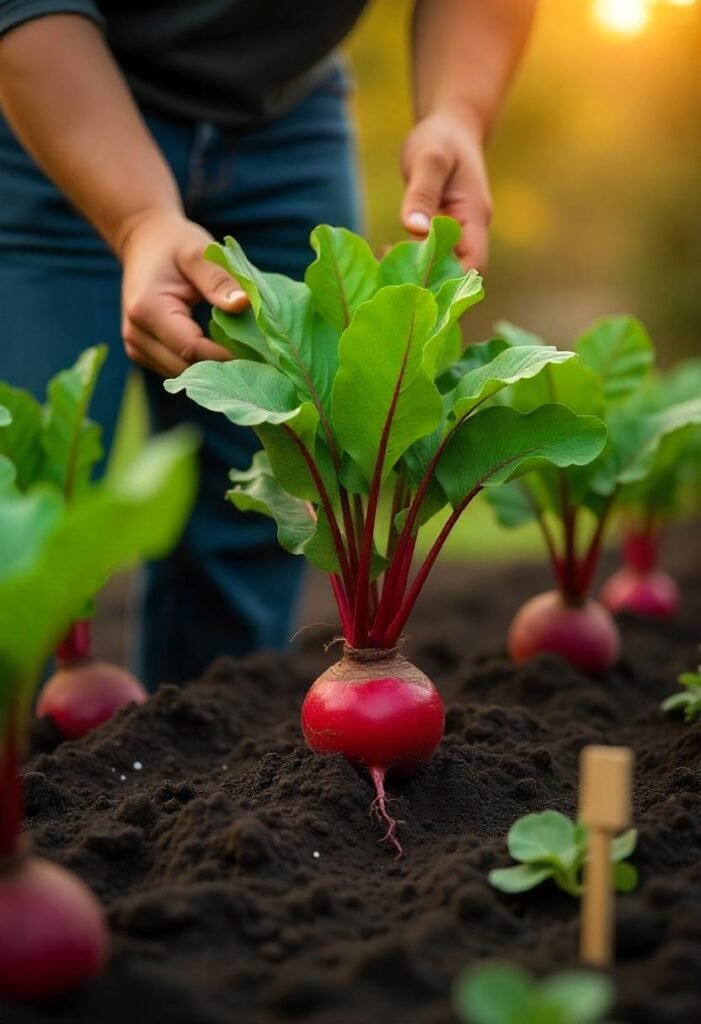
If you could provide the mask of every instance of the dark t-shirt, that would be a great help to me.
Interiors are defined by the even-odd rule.
[[[239,127],[254,127],[273,119],[288,109],[323,76],[330,63],[333,50],[350,31],[368,0],[94,0],[0,0],[0,34],[30,19],[56,13],[75,13],[87,16],[103,27],[108,43],[138,99],[165,113]]]

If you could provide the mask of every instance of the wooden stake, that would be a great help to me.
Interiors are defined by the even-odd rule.
[[[613,867],[611,863],[611,842],[615,835],[629,826],[631,821],[631,787],[633,752],[627,748],[600,746],[590,746],[583,749],[580,759],[580,797],[579,818],[589,827],[590,836],[588,856],[585,866],[585,890],[583,895],[580,940],[580,956],[582,961],[593,966],[604,967],[611,963],[613,951]]]

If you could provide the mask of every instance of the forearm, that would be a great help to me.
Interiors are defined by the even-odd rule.
[[[20,140],[39,165],[118,253],[133,225],[154,210],[181,212],[179,193],[172,174],[143,121],[124,80],[103,39],[99,28],[86,18],[72,15],[52,15],[24,23],[0,38],[0,94],[4,114]]]
[[[535,10],[536,0],[415,0],[413,25],[413,70],[415,111],[418,120],[449,109],[476,121],[483,138],[489,134],[526,42]]]

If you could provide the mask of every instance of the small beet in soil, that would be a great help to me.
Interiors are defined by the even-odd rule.
[[[387,773],[397,776],[408,775],[431,758],[442,737],[444,728],[444,708],[440,695],[428,677],[394,650],[376,649],[359,650],[346,648],[342,659],[321,675],[308,691],[302,710],[302,726],[307,745],[318,754],[341,753],[352,763],[369,771],[377,794],[370,810],[387,826],[383,841],[390,842],[401,857],[402,848],[396,834],[397,822],[388,812],[384,785]]]
[[[21,838],[24,801],[19,766],[19,749],[14,709],[10,710],[8,729],[0,751],[0,998],[26,1002],[41,1002],[64,994],[102,971],[108,955],[108,934],[102,910],[96,898],[83,882],[63,868],[44,860],[28,855]]]
[[[580,670],[594,674],[601,673],[611,668],[619,658],[621,647],[620,635],[615,622],[607,610],[599,603],[590,599],[574,604],[567,603],[558,591],[549,591],[533,598],[524,604],[513,620],[508,634],[508,651],[514,662],[520,663],[540,653],[549,652],[559,655]]]
[[[680,595],[678,586],[669,574],[658,569],[647,572],[641,572],[625,565],[612,575],[603,586],[600,597],[605,607],[614,614],[629,612],[643,617],[664,618],[673,618],[680,608]]]
[[[58,669],[42,688],[37,704],[36,712],[39,717],[49,716],[65,739],[78,739],[108,719],[118,710],[130,703],[142,704],[147,700],[148,695],[141,683],[126,670],[95,658],[90,653],[88,625],[85,621],[74,624],[66,639],[57,652]]]
[[[631,530],[626,535],[623,545],[623,567],[613,574],[604,585],[600,595],[602,603],[614,614],[626,611],[643,617],[670,618],[677,614],[681,601],[678,587],[672,577],[657,567],[661,535],[653,530]]]
[[[107,930],[99,903],[84,883],[65,869],[40,858],[20,857],[15,862],[0,863],[0,997],[25,1002],[41,1002],[63,995],[102,971],[107,960],[108,946]]]

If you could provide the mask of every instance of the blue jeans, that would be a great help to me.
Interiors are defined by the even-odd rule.
[[[220,654],[240,655],[259,648],[281,648],[288,642],[302,574],[302,561],[278,549],[273,521],[255,514],[238,512],[224,499],[230,467],[247,467],[257,444],[252,431],[233,426],[222,416],[202,410],[183,396],[167,395],[159,377],[144,374],[152,427],[160,432],[184,421],[194,422],[203,434],[199,491],[193,515],[176,550],[169,557],[146,567],[139,641],[139,675],[148,686],[196,677]],[[233,234],[256,265],[299,278],[312,256],[308,241],[310,231],[320,221],[357,228],[358,216],[353,134],[347,118],[342,75],[337,69],[290,113],[271,126],[248,132],[223,131],[212,124],[172,120],[144,111],[149,128],[174,171],[188,216],[218,237]],[[0,116],[0,377],[43,397],[47,380],[89,345],[106,341],[110,351],[90,413],[104,426],[106,443],[110,443],[128,369],[120,338],[120,267],[97,235],[30,160]],[[207,309],[195,313],[206,324]]]

